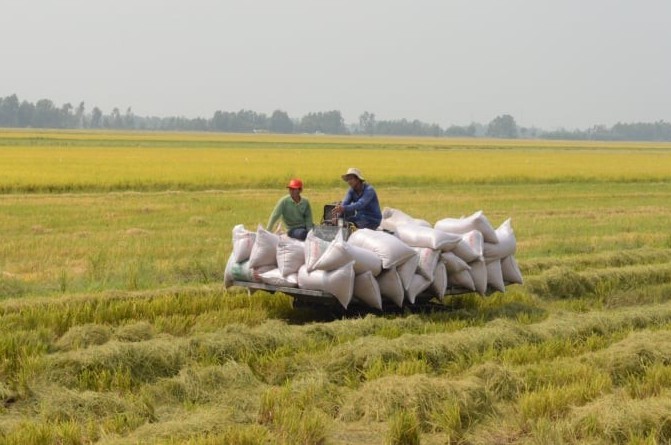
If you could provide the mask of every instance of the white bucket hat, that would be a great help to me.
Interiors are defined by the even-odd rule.
[[[341,176],[344,181],[348,180],[347,179],[347,176],[351,175],[356,176],[359,180],[364,181],[365,181],[365,179],[362,175],[359,169],[355,168],[349,168],[345,174]]]

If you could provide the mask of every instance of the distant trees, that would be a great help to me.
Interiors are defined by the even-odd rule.
[[[613,140],[648,141],[671,141],[671,123],[663,121],[659,121],[652,123],[617,123],[611,128],[601,125],[596,125],[586,130],[575,130],[571,131],[564,129],[541,133],[540,137],[546,139],[587,140]]]
[[[33,116],[33,121],[36,127],[57,128],[61,128],[62,126],[59,117],[59,110],[55,108],[52,101],[47,99],[41,99],[35,103],[35,110]]]
[[[402,135],[427,136],[440,137],[443,133],[441,127],[436,124],[430,124],[424,123],[418,120],[409,121],[405,119],[399,119],[401,120],[383,121],[377,121],[375,124],[375,134],[382,135]]]
[[[610,131],[610,135],[613,140],[638,140],[661,141],[667,141],[671,140],[671,123],[662,121],[651,123],[632,123],[628,124],[624,123],[618,123],[613,126]]]
[[[477,134],[477,126],[473,123],[467,126],[459,126],[453,125],[447,128],[444,132],[445,136],[456,137],[475,137]]]
[[[84,128],[139,129],[138,120],[129,106],[124,115],[116,106],[109,115],[105,115],[100,108],[94,107],[88,115],[83,101],[76,107],[69,103],[65,103],[59,108],[50,99],[40,99],[35,104],[25,101],[20,102],[16,94],[0,99],[0,127],[29,128]],[[209,129],[207,123],[198,129],[204,131]],[[160,127],[148,127],[148,129],[157,129]],[[169,126],[162,129],[174,129]]]
[[[131,107],[128,107],[125,114],[123,118],[123,124],[124,128],[131,129],[135,127],[135,117],[132,111]]]
[[[517,125],[514,118],[508,114],[495,117],[489,124],[486,132],[486,136],[498,138],[518,138],[518,132]]]
[[[547,132],[535,127],[527,128],[518,126],[513,116],[506,114],[498,116],[485,126],[478,123],[462,126],[453,125],[443,129],[437,124],[429,124],[416,120],[378,120],[374,113],[366,111],[359,116],[359,121],[348,128],[340,111],[311,112],[299,119],[292,119],[286,111],[276,110],[269,117],[265,114],[243,109],[236,112],[218,110],[209,118],[137,116],[129,106],[124,113],[116,106],[108,115],[95,105],[88,114],[83,100],[76,108],[68,102],[59,107],[48,99],[40,99],[35,104],[21,100],[14,94],[0,99],[0,127],[21,128],[76,128],[137,130],[237,132],[244,133],[254,132],[348,134],[349,132],[372,135],[382,135],[448,137],[475,137],[565,139],[608,140],[671,141],[671,123],[663,121],[651,123],[618,123],[611,127],[596,125],[586,130],[559,130]]]
[[[101,128],[102,120],[102,112],[98,107],[94,107],[92,111],[91,119],[90,124],[91,128]]]
[[[107,123],[106,127],[113,128],[122,128],[123,126],[121,115],[120,111],[118,107],[115,107],[112,111],[111,117],[112,118],[107,121]]]
[[[366,111],[360,115],[359,120],[359,128],[361,132],[372,136],[375,132],[375,127],[376,123],[375,114]]]
[[[20,127],[20,106],[17,95],[13,95],[5,98],[4,99],[0,98],[0,126],[13,127]]]
[[[346,134],[347,130],[345,126],[345,122],[340,111],[334,110],[326,112],[309,113],[300,120],[299,127],[299,132],[306,133]]]
[[[75,112],[75,117],[76,127],[79,128],[84,128],[85,124],[85,104],[82,100],[77,108]]]
[[[247,133],[261,129],[266,130],[268,126],[268,117],[264,114],[259,114],[253,111],[244,109],[237,112],[216,111],[212,119],[210,128],[214,131],[231,132],[240,132]]]
[[[274,133],[283,133],[288,134],[293,133],[294,129],[294,124],[286,112],[279,110],[275,110],[271,116],[269,126],[269,130]]]
[[[35,108],[34,105],[26,101],[22,101],[19,110],[19,122],[18,127],[26,127],[31,125]]]

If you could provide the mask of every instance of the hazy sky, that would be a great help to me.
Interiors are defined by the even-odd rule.
[[[280,108],[296,119],[311,111],[340,110],[348,123],[355,123],[363,111],[375,113],[378,120],[408,118],[445,126],[488,122],[499,114],[512,114],[520,125],[570,129],[626,122],[671,121],[671,0],[239,0],[0,0],[0,98],[15,93],[23,100],[52,99],[57,106],[85,101],[88,112],[96,105],[107,114],[115,106],[139,115],[211,117],[215,110],[235,111],[246,109],[269,114]]]

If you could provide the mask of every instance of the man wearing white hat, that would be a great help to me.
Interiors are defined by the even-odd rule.
[[[342,178],[350,187],[342,202],[335,207],[335,212],[339,215],[344,215],[346,221],[353,223],[358,228],[367,228],[375,230],[380,224],[382,217],[379,201],[374,187],[366,182],[359,169],[355,168],[349,168]]]

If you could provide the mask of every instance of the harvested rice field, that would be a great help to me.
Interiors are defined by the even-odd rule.
[[[457,139],[150,133],[0,131],[0,444],[548,444],[660,444],[671,440],[671,144]],[[525,282],[487,296],[472,293],[448,297],[434,310],[337,314],[293,305],[290,296],[223,287],[224,269],[232,248],[231,229],[239,223],[252,230],[265,222],[290,177],[302,177],[317,221],[323,205],[341,199],[346,189],[339,176],[350,166],[359,167],[378,191],[381,204],[431,222],[483,211],[495,227],[510,217],[517,241],[516,257]]]

